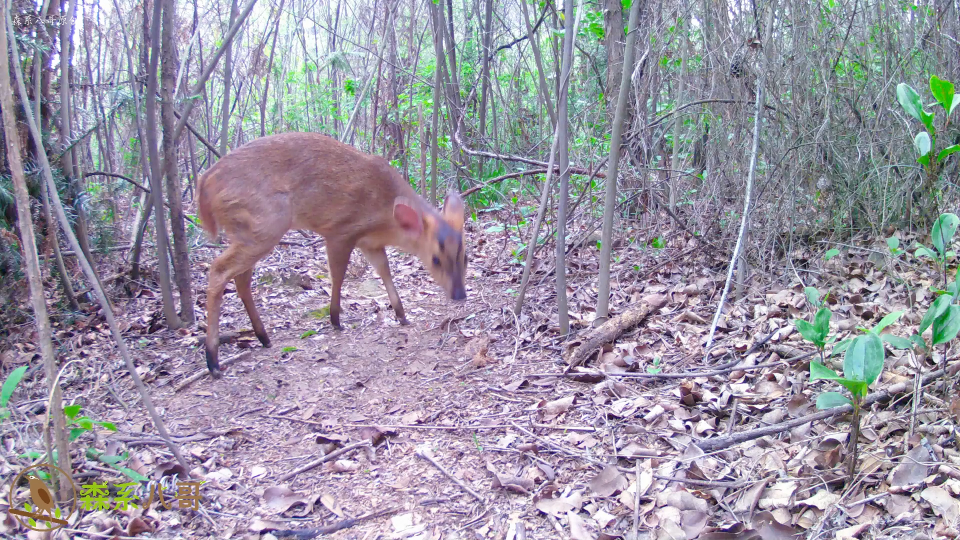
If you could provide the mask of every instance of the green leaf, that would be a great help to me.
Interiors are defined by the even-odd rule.
[[[841,341],[835,345],[831,353],[831,356],[839,355],[845,352],[853,341],[853,338],[848,338]]]
[[[937,159],[938,162],[942,162],[945,158],[954,153],[960,151],[960,145],[956,144],[943,149],[939,153]]]
[[[936,253],[935,253],[930,249],[921,245],[916,248],[915,255],[917,258],[928,257],[935,260],[937,259]]]
[[[867,395],[868,388],[868,384],[863,381],[842,378],[837,380],[837,382],[846,388],[856,398],[861,398]]]
[[[926,112],[925,110],[921,109],[920,113],[921,117],[920,119],[926,128],[928,133],[935,135],[936,131],[933,124],[934,114]]]
[[[69,439],[71,442],[77,439],[80,435],[86,431],[85,429],[84,429],[75,428],[70,430],[70,434]]]
[[[75,421],[80,428],[87,430],[91,430],[93,427],[93,423],[91,419],[87,417],[83,417]]]
[[[948,342],[955,338],[960,330],[960,306],[956,305],[949,305],[945,313],[936,319],[933,324],[933,332],[932,345],[936,345]],[[950,295],[945,295],[942,297],[947,297]]]
[[[820,363],[816,361],[812,361],[810,365],[810,381],[825,379],[823,380],[836,380],[840,378],[836,372]]]
[[[308,330],[300,335],[300,339],[305,339],[309,337],[313,336],[317,334],[317,330]]]
[[[852,404],[852,401],[844,395],[837,392],[824,392],[818,396],[816,403],[816,407],[821,410],[833,408],[845,405]]]
[[[919,132],[915,137],[914,141],[915,147],[920,158],[928,155],[931,149],[931,140],[930,135],[926,132]]]
[[[946,251],[956,232],[960,219],[956,214],[950,213],[945,213],[940,215],[932,227],[931,238],[934,246],[941,255],[945,255]]]
[[[834,248],[827,251],[824,256],[824,261],[828,261],[840,253],[839,249]]]
[[[78,415],[82,407],[79,405],[72,405],[64,407],[64,413],[68,418],[73,419]]]
[[[110,422],[106,422],[96,421],[94,423],[111,431],[117,431],[116,425]]]
[[[907,350],[913,348],[913,342],[909,339],[898,336],[891,334],[881,334],[881,340],[891,345],[893,348],[901,350]]]
[[[845,353],[843,373],[846,380],[862,382],[868,385],[873,383],[882,371],[884,356],[883,343],[876,334],[870,333],[856,337]],[[856,394],[854,389],[850,390]]]
[[[824,340],[825,336],[821,336],[819,330],[812,324],[804,320],[794,320],[793,322],[796,328],[800,333],[802,337],[813,344],[819,349],[825,345]]]
[[[870,331],[873,333],[879,335],[883,329],[897,321],[900,317],[904,315],[905,311],[898,311],[889,314],[882,318],[880,322]]]
[[[807,300],[810,305],[814,307],[819,307],[820,301],[820,292],[814,287],[808,287],[810,286],[804,288],[804,292]]]
[[[821,341],[825,341],[826,338],[829,332],[829,324],[831,316],[831,312],[829,308],[825,307],[821,307],[817,312],[814,319],[814,327],[819,336],[821,337]]]
[[[894,250],[898,248],[900,244],[900,242],[899,238],[895,237],[890,237],[886,239],[886,240],[888,247],[892,250]]]
[[[297,347],[290,346],[286,346],[281,349],[281,353],[288,353],[293,352],[298,350]]]
[[[914,89],[905,83],[900,83],[897,87],[897,94],[898,100],[901,105],[908,114],[918,120],[921,120],[922,103],[920,97]]]
[[[949,81],[943,80],[935,75],[933,75],[930,80],[930,89],[933,96],[945,110],[950,111],[952,108],[954,96],[954,85]]]
[[[932,304],[922,319],[918,329],[917,334],[921,334],[938,318],[946,311],[951,304],[954,296],[948,295],[941,295]]]
[[[926,344],[922,337],[917,334],[912,334],[909,339],[914,345],[916,347],[921,350],[927,350]]]
[[[27,366],[22,366],[17,368],[9,374],[0,389],[0,407],[6,407],[14,391],[22,379],[27,369]]]
[[[950,110],[948,112],[948,116],[952,113],[957,106],[960,105],[960,94],[955,94],[952,103]]]

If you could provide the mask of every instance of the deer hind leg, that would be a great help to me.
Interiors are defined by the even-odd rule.
[[[392,306],[401,325],[408,325],[399,295],[395,288],[392,278],[386,253],[384,247],[374,248],[366,248],[361,245],[361,250],[366,259],[371,263],[377,273],[382,279]]]
[[[208,279],[207,298],[207,334],[205,344],[205,350],[207,366],[212,377],[216,379],[221,376],[218,358],[219,334],[219,320],[225,286],[232,279],[236,279],[238,293],[245,306],[258,337],[265,346],[269,343],[262,323],[254,305],[250,285],[253,268],[257,261],[272,249],[275,244],[270,244],[270,249],[259,253],[251,253],[239,243],[232,244],[225,252],[215,259],[211,266]]]
[[[251,287],[253,267],[237,275],[234,279],[237,288],[237,292],[251,321],[255,334],[264,347],[271,347],[270,341],[260,317],[253,298]]]

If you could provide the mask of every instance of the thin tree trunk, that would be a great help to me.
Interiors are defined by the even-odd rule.
[[[431,12],[433,24],[433,37],[436,55],[433,100],[431,151],[431,172],[430,201],[435,207],[437,203],[438,165],[439,112],[441,105],[442,63],[445,63],[442,42],[443,31],[439,24],[439,18],[437,14],[437,7],[430,3],[429,8]]]
[[[233,63],[232,52],[233,48],[232,43],[226,45],[224,63],[224,84],[222,104],[221,127],[220,142],[219,147],[221,156],[226,156],[228,148],[229,120],[230,114],[230,100],[232,80]],[[231,0],[231,4],[230,19],[228,27],[233,27],[238,13],[238,7],[237,0]]]
[[[633,0],[630,10],[626,45],[620,70],[621,79],[618,90],[618,98],[612,127],[611,142],[606,179],[598,286],[598,301],[594,326],[598,325],[607,319],[610,293],[610,268],[612,245],[613,219],[616,207],[618,177],[622,138],[630,92],[634,52],[636,44],[641,0]]]
[[[521,6],[527,30],[528,39],[532,49],[538,73],[540,94],[550,119],[552,129],[557,127],[557,119],[552,100],[550,96],[550,90],[545,78],[545,71],[543,65],[540,47],[538,42],[534,33],[534,28],[531,24],[527,6],[525,0],[521,0]]]
[[[488,96],[490,89],[490,79],[489,75],[490,67],[492,23],[493,4],[493,0],[484,0],[485,6],[485,11],[483,35],[483,54],[481,74],[481,96],[479,116],[479,126],[481,143],[485,139],[486,131],[486,112],[488,104]],[[480,162],[480,174],[482,178],[485,160],[481,157]]]
[[[269,55],[262,96],[260,104],[260,136],[263,137],[266,135],[265,124],[266,108],[273,63],[280,23],[283,12],[284,0],[281,0],[279,6],[272,39],[271,49]]]
[[[170,276],[170,266],[168,258],[168,250],[169,242],[163,207],[162,169],[157,138],[156,98],[158,86],[158,68],[160,52],[160,35],[162,4],[163,0],[154,0],[153,15],[149,23],[149,40],[150,44],[146,99],[146,142],[148,149],[150,168],[149,175],[157,240],[158,274],[162,295],[164,315],[169,329],[176,329],[180,327],[180,320],[174,305]]]
[[[60,25],[60,72],[61,80],[60,85],[61,111],[61,144],[67,147],[71,145],[72,129],[72,118],[71,71],[73,23],[76,12],[76,0],[70,0],[67,7],[66,20]],[[77,174],[75,163],[75,154],[72,147],[64,153],[61,162],[63,172],[67,177],[72,187],[72,194],[75,201],[76,221],[76,230],[82,251],[87,258],[92,260],[89,242],[89,231],[82,198],[83,190],[83,181]]]
[[[565,241],[570,172],[569,151],[569,130],[568,97],[569,81],[573,59],[572,55],[575,37],[573,10],[573,0],[564,0],[565,19],[563,49],[558,108],[558,166],[561,172],[560,179],[560,190],[558,196],[557,233],[556,244],[556,281],[557,299],[560,333],[564,336],[569,335],[569,317],[566,290],[565,266]],[[583,6],[577,12],[578,17]]]
[[[7,157],[13,182],[21,244],[24,254],[32,309],[36,320],[40,348],[44,364],[46,381],[51,398],[47,414],[53,418],[53,433],[50,437],[52,444],[47,448],[48,455],[52,455],[53,446],[57,450],[57,465],[65,471],[71,471],[69,444],[66,433],[61,391],[58,384],[56,357],[52,342],[52,328],[48,317],[33,223],[30,212],[30,202],[22,163],[21,150],[10,77],[7,36],[8,6],[7,1],[2,1],[0,7],[0,21],[3,27],[0,31],[0,104]],[[60,502],[66,501],[70,495],[68,480],[57,477],[55,481],[59,488]],[[24,94],[22,105],[29,111],[31,105]]]
[[[619,94],[619,86],[621,78],[621,72],[627,68],[623,65],[625,53],[623,42],[623,16],[621,0],[606,0],[606,9],[604,13],[605,32],[604,39],[604,45],[606,50],[607,62],[606,87],[604,93],[607,106],[608,118],[615,122],[615,109],[619,107],[618,102],[613,101],[614,96]]]
[[[154,0],[163,2],[161,50],[161,75],[162,79],[161,92],[161,108],[163,164],[166,181],[167,197],[169,201],[171,226],[173,238],[173,264],[180,302],[181,316],[185,324],[192,325],[195,321],[189,257],[182,200],[182,191],[178,167],[177,141],[171,137],[176,121],[174,114],[174,89],[176,84],[177,56],[175,35],[175,0]]]
[[[675,213],[678,195],[680,176],[680,156],[683,121],[681,116],[677,114],[674,119],[674,126],[671,165],[671,169],[668,173],[670,180],[668,186],[669,192],[668,205],[671,212]],[[687,12],[683,10],[678,15],[678,35],[682,42],[681,62],[676,91],[675,108],[683,104],[684,96],[684,78],[689,50],[689,40],[685,33]]]

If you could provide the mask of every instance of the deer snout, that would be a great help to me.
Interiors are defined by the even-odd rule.
[[[451,299],[458,301],[462,301],[466,300],[466,294],[465,287],[461,284],[455,284],[451,292]]]

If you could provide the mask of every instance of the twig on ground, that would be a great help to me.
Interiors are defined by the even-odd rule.
[[[457,478],[448,471],[433,458],[428,452],[423,449],[417,449],[416,454],[419,457],[427,461],[437,468],[442,473],[481,503],[485,505],[486,501],[483,498],[465,483],[461,480]]]
[[[179,392],[194,382],[198,381],[210,372],[205,368],[183,380],[175,389],[175,392]],[[244,351],[244,352],[220,362],[221,369],[223,368],[243,360],[249,359],[252,355],[252,351]]]
[[[372,446],[370,440],[364,440],[347,446],[330,453],[323,457],[282,475],[278,478],[278,482],[284,482],[297,475],[319,466],[326,462],[337,458],[345,454],[360,448]]]
[[[398,508],[391,507],[383,510],[372,512],[356,518],[349,518],[323,527],[289,530],[276,530],[271,533],[278,538],[293,537],[299,539],[309,539],[324,534],[331,534],[338,531],[353,527],[365,521],[381,517],[398,512]]]

